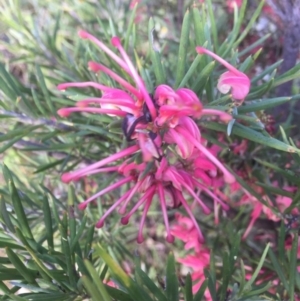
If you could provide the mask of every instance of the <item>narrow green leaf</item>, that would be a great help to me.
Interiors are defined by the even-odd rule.
[[[158,85],[162,84],[166,82],[166,78],[165,71],[162,65],[160,51],[155,49],[153,38],[154,40],[153,33],[154,27],[154,23],[153,18],[149,18],[148,30],[149,50],[150,51],[151,59],[155,76],[156,78],[156,85]]]
[[[143,283],[156,298],[157,300],[162,301],[167,301],[167,297],[164,294],[155,284],[145,272],[138,266],[136,266],[135,269],[136,272],[143,282]]]
[[[31,90],[32,97],[36,106],[40,112],[43,116],[47,116],[46,109],[45,111],[44,107],[41,102],[38,98],[38,97],[34,89],[32,87]]]
[[[125,41],[124,48],[127,52],[128,50],[128,48],[130,36],[132,34],[133,24],[134,26],[134,21],[136,17],[136,13],[138,5],[136,4],[130,15],[129,22],[126,22],[127,32],[126,30]]]
[[[216,23],[215,18],[213,7],[212,0],[206,0],[206,3],[209,16],[210,24],[210,28],[212,36],[214,47],[215,48],[215,52],[218,52],[219,45],[218,47],[219,40],[218,37],[218,32]]]
[[[179,88],[186,86],[187,83],[191,77],[196,71],[199,64],[204,57],[202,56],[196,56],[196,57],[188,70],[184,76],[184,77],[180,83],[178,87]]]
[[[56,115],[56,112],[54,108],[52,100],[47,87],[46,86],[43,74],[39,66],[37,64],[36,66],[36,76],[41,89],[44,96],[47,104],[50,111],[53,115]]]
[[[262,97],[264,95],[269,91],[271,90],[271,89],[274,85],[274,78],[276,71],[276,69],[274,73],[272,73],[271,78],[268,82],[260,86],[259,89],[256,90],[252,92],[250,91],[251,92],[247,95],[246,99],[250,99]]]
[[[245,291],[250,290],[250,289],[252,285],[256,279],[263,265],[267,254],[270,246],[270,243],[268,243],[265,249],[259,262],[257,267],[251,277],[251,278],[246,284],[244,289]]]
[[[257,40],[253,43],[251,43],[251,45],[247,47],[242,49],[238,54],[239,57],[241,57],[253,50],[257,48],[259,45],[263,45],[263,44],[271,35],[271,33],[267,33],[269,34],[266,34],[262,37]]]
[[[52,277],[45,265],[42,262],[38,257],[35,250],[32,249],[26,239],[23,235],[19,228],[16,228],[16,234],[17,236],[21,241],[28,252],[29,252],[36,264],[36,266],[40,273],[44,279],[50,282],[52,281]]]
[[[238,123],[235,123],[232,130],[232,134],[236,135],[249,140],[268,146],[272,148],[291,153],[300,153],[300,150],[296,148],[286,144],[270,136],[266,136],[261,133],[254,130]],[[207,128],[223,132],[226,132],[226,128],[225,126],[218,123],[212,122],[206,122],[202,124]]]
[[[8,296],[12,299],[10,300],[19,301],[27,301],[29,300],[16,295],[11,294]]]
[[[265,110],[271,108],[273,108],[284,103],[288,102],[292,100],[292,97],[277,97],[279,98],[261,99],[250,102],[252,103],[248,102],[245,105],[238,108],[238,112],[240,113],[257,112],[255,111]],[[298,96],[294,98],[295,100],[300,99],[300,95],[296,95]]]
[[[265,2],[264,0],[260,1],[257,7],[257,8],[252,15],[250,21],[248,21],[246,26],[242,33],[237,40],[233,45],[232,48],[236,48],[244,39],[248,33],[253,27],[253,25],[258,17],[260,16],[260,14]]]
[[[284,61],[282,60],[279,61],[270,66],[265,69],[264,70],[263,72],[256,76],[251,79],[251,84],[252,86],[258,81],[262,79],[267,75],[268,75],[268,78],[272,72],[273,73],[276,69],[277,71],[277,67],[281,65],[280,64]]]
[[[205,67],[198,75],[192,87],[192,90],[199,91],[201,91],[207,83],[210,76],[215,66],[215,61],[211,61],[213,62],[208,63]]]
[[[47,238],[48,247],[50,250],[50,251],[54,249],[53,235],[53,231],[52,218],[50,207],[48,200],[48,199],[45,195],[43,198],[43,204],[42,208],[44,216],[44,221],[46,230],[46,234]]]
[[[143,292],[142,288],[137,285],[122,269],[105,250],[98,244],[96,249],[96,253],[99,254],[103,261],[108,265],[110,269],[112,274],[116,277],[128,291],[129,295],[135,300],[151,301],[151,298],[144,292]]]
[[[292,246],[290,254],[289,271],[289,295],[292,301],[294,299],[295,287],[295,281],[297,270],[297,260],[298,242],[298,234],[297,232],[295,236],[294,234],[294,240],[293,238]]]
[[[95,286],[102,297],[102,300],[105,301],[110,301],[112,300],[108,294],[101,280],[100,281],[100,277],[94,268],[88,260],[84,260],[85,265],[91,276]]]
[[[204,294],[207,287],[208,282],[207,278],[201,285],[201,286],[197,292],[194,296],[194,297],[193,301],[202,301],[203,299]]]
[[[87,258],[89,258],[91,253],[90,253],[92,248],[93,236],[94,236],[95,226],[93,225],[91,226],[90,226],[87,232],[86,237],[86,241],[84,251],[84,256]]]
[[[171,253],[170,253],[167,260],[166,280],[166,295],[168,299],[168,301],[178,301],[179,296],[178,292],[178,288],[179,284],[178,285],[178,280],[175,268],[175,259],[173,254]]]
[[[0,281],[0,291],[1,291],[5,294],[10,294],[11,292],[8,288],[3,282],[4,281]]]
[[[0,213],[2,218],[4,222],[4,223],[9,230],[10,232],[15,233],[15,229],[10,217],[10,215],[7,210],[6,205],[6,204],[2,195],[0,195]]]
[[[192,279],[190,273],[188,273],[186,278],[185,281],[184,289],[185,295],[185,301],[193,301],[192,283]]]
[[[271,248],[269,250],[269,256],[270,258],[275,271],[277,274],[284,287],[286,291],[289,291],[289,287],[285,276],[283,271],[276,257],[276,256]]]
[[[35,174],[45,171],[54,167],[63,163],[65,159],[64,157],[64,159],[56,160],[52,162],[44,164],[39,165],[39,167],[34,171],[34,175]]]
[[[114,299],[122,301],[134,301],[128,294],[123,291],[120,290],[107,285],[105,285],[105,287],[110,296]]]
[[[74,252],[75,247],[81,237],[84,230],[86,229],[87,215],[84,215],[80,223],[80,225],[77,232],[76,233],[75,237],[72,239],[71,240],[71,252]]]
[[[220,300],[225,300],[226,295],[228,286],[231,279],[232,271],[232,266],[230,266],[229,257],[228,253],[226,252],[223,253],[222,268],[222,284],[220,288],[220,291],[219,296]]]
[[[0,136],[0,142],[2,142],[8,140],[12,138],[16,138],[20,139],[20,138],[25,136],[30,133],[36,129],[41,127],[41,125],[37,125],[33,126],[24,126],[21,128],[17,128],[13,130],[9,131],[9,132]]]
[[[281,84],[299,77],[300,69],[300,64],[296,64],[295,66],[283,74],[279,76],[275,79],[274,86],[275,87]]]
[[[178,57],[176,73],[176,78],[174,88],[178,88],[179,85],[183,78],[185,74],[185,70],[187,51],[189,43],[190,23],[190,14],[189,10],[187,10],[184,17],[182,27],[181,35],[180,39]]]
[[[4,164],[2,169],[6,169],[5,173],[9,174],[9,178],[8,185],[11,196],[12,202],[17,218],[19,224],[22,229],[22,233],[24,233],[25,237],[29,238],[33,240],[34,240],[31,230],[29,226],[28,222],[22,203],[19,193],[15,186],[11,175],[8,169]]]
[[[32,273],[33,272],[29,271],[20,259],[9,247],[5,248],[6,253],[9,259],[12,264],[24,278],[28,283],[35,284],[37,285],[35,278]]]
[[[82,279],[84,285],[93,301],[103,301],[102,295],[100,293],[97,289],[96,285],[92,283],[91,279],[84,275],[83,275],[81,279]]]

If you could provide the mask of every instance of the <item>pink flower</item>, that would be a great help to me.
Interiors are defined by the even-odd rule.
[[[223,59],[209,50],[203,47],[197,46],[196,51],[200,54],[206,54],[210,56],[225,66],[228,70],[220,76],[217,87],[221,93],[225,94],[231,91],[232,96],[236,100],[243,101],[246,97],[250,90],[250,84],[251,86],[250,80],[244,73],[238,70]]]
[[[156,200],[160,206],[166,230],[166,240],[172,242],[174,237],[170,229],[167,211],[169,207],[175,208],[182,206],[187,213],[192,223],[198,240],[203,242],[204,238],[186,197],[193,198],[207,215],[211,211],[202,200],[202,193],[208,195],[215,204],[219,204],[226,210],[227,206],[214,192],[214,185],[216,177],[223,175],[225,183],[233,183],[235,179],[222,163],[216,158],[218,151],[212,148],[208,149],[205,142],[201,137],[200,129],[193,119],[208,115],[218,116],[223,123],[231,120],[232,116],[224,112],[212,109],[204,109],[197,95],[189,89],[181,88],[175,91],[167,85],[159,85],[156,89],[153,97],[149,94],[143,81],[121,44],[119,38],[113,37],[112,44],[120,51],[120,58],[100,41],[90,34],[84,31],[79,31],[80,37],[90,40],[97,45],[131,77],[135,86],[105,66],[95,62],[89,62],[90,69],[94,72],[104,72],[122,87],[113,88],[95,82],[65,83],[58,85],[58,89],[94,87],[102,92],[102,97],[92,97],[78,101],[74,107],[59,109],[58,114],[62,117],[67,117],[74,112],[101,114],[106,114],[114,118],[122,118],[122,131],[128,142],[129,146],[99,161],[79,169],[62,175],[62,181],[66,183],[79,180],[83,177],[99,173],[115,172],[119,175],[113,183],[90,197],[79,205],[79,209],[84,210],[90,203],[108,193],[127,189],[102,216],[96,223],[96,227],[102,227],[107,217],[116,210],[122,215],[121,222],[127,225],[132,215],[141,207],[142,211],[137,239],[139,243],[143,241],[143,229],[150,206]]]

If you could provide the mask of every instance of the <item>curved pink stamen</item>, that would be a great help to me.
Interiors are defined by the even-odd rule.
[[[141,185],[142,185],[143,181],[138,181],[134,187],[132,189],[130,193],[119,210],[119,214],[125,214],[126,210],[126,208],[128,204],[134,195],[138,190]]]
[[[188,204],[184,198],[181,192],[177,190],[175,190],[176,199],[177,198],[178,198],[186,211],[190,217],[194,226],[195,227],[198,234],[199,240],[202,244],[204,242],[204,238],[200,228]]]
[[[134,103],[129,100],[125,99],[120,99],[112,98],[114,99],[104,98],[91,98],[87,99],[81,100],[76,103],[76,106],[83,107],[85,107],[91,104],[99,103],[100,105],[103,104],[110,104],[120,106],[126,106],[131,109],[137,109],[137,108]]]
[[[204,146],[190,135],[187,131],[182,128],[178,127],[178,132],[185,136],[190,142],[194,144],[194,146],[200,150],[204,155],[218,167],[223,173],[224,178],[225,182],[230,183],[234,183],[235,181],[235,179],[233,175],[226,169],[222,163],[207,150],[205,146]]]
[[[167,211],[165,198],[163,186],[159,181],[157,184],[159,197],[164,220],[167,234],[166,239],[169,243],[173,243],[174,241],[174,237],[171,233],[169,225],[169,221]]]
[[[62,178],[63,182],[69,182],[73,180],[83,176],[94,170],[99,168],[105,165],[116,161],[122,158],[132,154],[139,150],[139,146],[138,145],[134,145],[130,147],[129,147],[106,158],[88,166],[71,173],[67,173],[62,175]]]
[[[141,94],[138,90],[125,80],[117,74],[110,69],[99,63],[91,61],[91,62],[88,63],[90,69],[95,72],[102,71],[109,75],[109,76],[121,85],[128,91],[132,93],[134,95],[140,100],[142,99],[142,95]]]
[[[152,100],[149,95],[144,84],[144,83],[141,78],[138,74],[133,64],[125,51],[122,46],[119,38],[117,37],[113,37],[111,41],[112,41],[113,46],[114,46],[118,49],[122,56],[124,60],[127,64],[130,70],[130,72],[134,79],[138,88],[139,88],[143,96],[148,108],[151,115],[153,121],[155,119],[157,115],[155,107]]]
[[[218,197],[204,185],[200,183],[196,180],[195,181],[196,185],[207,194],[215,201],[216,201],[221,204],[221,205],[224,210],[228,210],[229,208],[230,207],[226,204]]]
[[[62,83],[58,85],[57,84],[57,89],[60,90],[65,90],[71,87],[85,88],[86,87],[92,87],[99,90],[104,91],[113,91],[116,89],[114,88],[108,87],[95,82],[69,82],[65,83]]]
[[[129,212],[123,217],[122,216],[121,223],[124,225],[128,224],[130,218],[144,202],[152,195],[152,198],[156,189],[155,186],[153,186],[149,188],[139,200]]]
[[[105,220],[107,217],[109,215],[125,200],[130,193],[132,189],[130,189],[109,208],[103,215],[96,224],[96,227],[99,228],[103,227]]]
[[[78,33],[79,36],[84,39],[87,39],[93,42],[94,43],[108,55],[114,60],[127,72],[129,72],[129,69],[125,62],[119,57],[110,49],[104,44],[94,36],[85,31],[81,30]]]
[[[227,69],[236,74],[239,75],[243,74],[245,77],[246,75],[227,62],[227,61],[222,58],[209,50],[203,47],[197,45],[196,50],[199,54],[206,54],[210,56],[214,59],[216,60],[227,68]]]
[[[150,206],[152,202],[153,195],[151,196],[150,194],[150,196],[146,202],[144,207],[142,215],[138,232],[137,241],[138,243],[142,243],[144,241],[143,234],[143,229],[146,219],[147,214],[149,210]]]
[[[111,114],[116,116],[125,117],[127,114],[127,112],[119,110],[108,109],[104,109],[92,107],[71,107],[69,108],[63,108],[58,110],[57,113],[59,116],[63,117],[67,117],[73,112],[85,112],[103,114]]]
[[[190,195],[194,197],[194,198],[199,204],[202,208],[204,213],[207,214],[208,214],[210,213],[210,209],[205,205],[199,197],[189,185],[185,183],[182,183],[182,186],[188,191]]]
[[[129,182],[135,178],[131,176],[128,177],[123,179],[118,182],[115,183],[111,185],[100,191],[94,195],[83,202],[78,205],[80,206],[78,206],[80,210],[84,210],[90,202],[91,202],[102,195],[106,194],[106,193],[115,189]]]

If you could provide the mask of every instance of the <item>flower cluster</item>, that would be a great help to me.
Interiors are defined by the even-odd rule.
[[[92,87],[102,92],[102,97],[93,97],[78,101],[75,107],[63,108],[57,112],[61,117],[65,117],[74,112],[87,112],[107,115],[118,118],[122,118],[122,131],[128,143],[128,147],[119,151],[100,161],[72,172],[62,174],[62,182],[75,181],[88,175],[99,173],[116,172],[120,175],[117,181],[89,198],[79,205],[79,209],[85,209],[88,204],[97,198],[126,184],[129,188],[104,214],[97,223],[96,227],[102,227],[107,216],[118,208],[118,212],[123,215],[121,222],[126,225],[139,207],[143,206],[141,221],[138,234],[138,243],[143,241],[143,229],[148,211],[154,199],[159,200],[167,233],[166,239],[171,243],[174,239],[169,226],[167,208],[181,206],[185,209],[194,225],[199,241],[203,240],[203,236],[189,205],[186,198],[192,198],[200,205],[204,213],[210,213],[210,209],[202,200],[201,193],[206,193],[215,203],[219,203],[225,210],[227,207],[218,196],[213,193],[213,187],[215,180],[221,178],[227,183],[233,183],[236,179],[217,158],[213,151],[207,147],[207,142],[201,137],[201,133],[195,120],[207,115],[217,116],[221,122],[227,122],[233,119],[231,115],[222,111],[204,108],[196,94],[191,90],[184,88],[174,89],[167,85],[159,85],[152,94],[148,92],[144,82],[138,73],[128,55],[124,50],[118,37],[111,38],[112,45],[119,51],[120,57],[94,36],[84,31],[80,31],[78,36],[93,42],[123,69],[133,81],[135,85],[121,77],[112,70],[97,62],[89,62],[90,69],[94,72],[104,72],[119,84],[120,88],[113,88],[94,82],[64,83],[57,86],[59,90],[75,87],[81,88]],[[220,77],[218,87],[222,93],[231,91],[234,99],[243,100],[249,91],[250,82],[246,75],[239,71],[219,57],[211,52],[201,47],[197,47],[197,52],[208,54],[221,63],[229,70]],[[128,203],[133,200],[135,195],[139,197],[128,212]]]

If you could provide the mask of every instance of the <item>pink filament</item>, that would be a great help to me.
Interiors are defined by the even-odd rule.
[[[175,190],[176,197],[178,198],[183,206],[190,217],[195,227],[199,237],[199,241],[202,243],[204,242],[204,238],[202,233],[196,220],[188,204],[184,198],[181,192],[177,190]]]
[[[162,210],[164,220],[167,234],[166,239],[169,243],[173,243],[174,241],[174,236],[171,234],[169,224],[168,216],[167,211],[165,198],[163,185],[159,182],[160,183],[157,183],[159,197]]]
[[[117,74],[110,69],[101,64],[92,61],[88,63],[91,70],[95,72],[102,71],[109,75],[109,76],[121,85],[128,91],[132,93],[134,95],[139,99],[142,99],[141,93],[134,87],[129,83]]]
[[[182,128],[178,128],[178,132],[185,136],[191,143],[193,143],[196,148],[197,148],[211,161],[223,172],[225,182],[228,183],[234,183],[235,181],[235,179],[233,175],[229,173],[229,172],[219,160],[215,157],[199,142],[190,135],[187,131]]]
[[[129,148],[123,150],[95,163],[71,173],[66,173],[62,175],[62,181],[66,183],[67,183],[75,179],[77,179],[87,174],[92,171],[101,167],[105,165],[116,161],[124,157],[132,154],[139,150],[139,146],[138,145],[134,145],[130,147],[127,147]]]
[[[129,73],[129,69],[125,62],[110,49],[103,43],[95,37],[87,32],[82,30],[81,29],[78,33],[79,36],[84,39],[87,39],[93,42],[94,43],[108,55],[120,65],[125,71]]]
[[[152,202],[153,195],[151,196],[150,194],[150,196],[146,202],[144,208],[141,219],[138,233],[137,240],[138,243],[142,243],[144,241],[143,234],[143,229],[146,219],[147,214],[149,210],[150,206]]]
[[[73,112],[84,112],[95,113],[102,114],[100,113],[107,114],[111,114],[122,117],[124,117],[128,114],[125,112],[120,110],[106,109],[99,108],[93,107],[70,107],[68,108],[63,108],[58,110],[57,113],[62,117],[67,117]]]
[[[136,83],[137,87],[139,87],[142,94],[143,94],[144,98],[145,101],[150,112],[153,121],[155,119],[157,114],[156,111],[155,107],[152,100],[149,95],[143,82],[136,70],[127,54],[123,48],[118,37],[114,37],[113,39],[112,37],[112,44],[118,49],[122,56],[124,60],[127,64],[129,68],[130,72],[134,79]]]
[[[105,213],[99,220],[96,224],[96,227],[99,228],[103,227],[104,223],[105,220],[107,216],[113,212],[127,197],[130,193],[132,189],[130,189],[109,208]]]
[[[100,191],[94,195],[83,202],[79,205],[79,209],[83,210],[87,207],[88,203],[89,203],[102,195],[106,194],[106,193],[115,189],[129,182],[135,178],[131,176],[128,177],[123,179],[118,182],[111,185]]]

